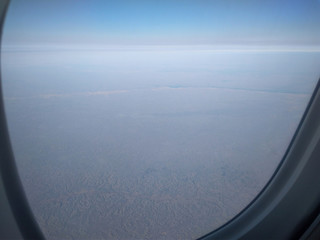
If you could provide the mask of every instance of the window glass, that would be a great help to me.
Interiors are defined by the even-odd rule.
[[[49,239],[194,239],[210,232],[233,218],[253,200],[266,184],[279,164],[298,125],[320,73],[320,1],[188,1],[131,1],[127,0],[113,1],[23,1],[13,0],[10,4],[3,33],[1,59],[4,98],[10,134],[18,169],[29,203],[44,234]]]

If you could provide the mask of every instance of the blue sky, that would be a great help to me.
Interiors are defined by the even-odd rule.
[[[3,38],[3,45],[123,45],[243,45],[320,45],[320,0],[270,0],[266,1],[256,0],[152,0],[145,1],[125,0],[110,1],[104,0],[79,1],[71,0],[57,0],[53,1],[47,0],[12,0],[7,15]]]

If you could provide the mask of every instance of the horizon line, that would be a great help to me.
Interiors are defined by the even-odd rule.
[[[99,51],[122,50],[142,50],[146,51],[150,50],[183,51],[196,51],[219,52],[320,52],[320,45],[255,45],[233,44],[164,44],[98,44],[55,44],[33,45],[19,45],[1,44],[1,52],[16,52],[23,51],[21,52],[38,51]]]

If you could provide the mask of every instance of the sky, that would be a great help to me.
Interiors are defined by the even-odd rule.
[[[270,0],[266,1],[256,0],[136,0],[117,0],[113,1],[101,0],[54,0],[12,0],[7,13],[2,41],[4,46],[74,45],[244,45],[258,45],[262,46],[275,45],[320,45],[320,0]]]

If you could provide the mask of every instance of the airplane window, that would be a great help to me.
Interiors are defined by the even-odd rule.
[[[320,74],[320,1],[204,1],[130,1],[126,0],[114,1],[24,1],[12,0],[8,9],[2,37],[1,60],[4,99],[10,135],[19,172],[31,208],[46,238],[51,239],[193,239],[201,237],[226,223],[242,211],[263,189],[280,163],[307,105]]]

